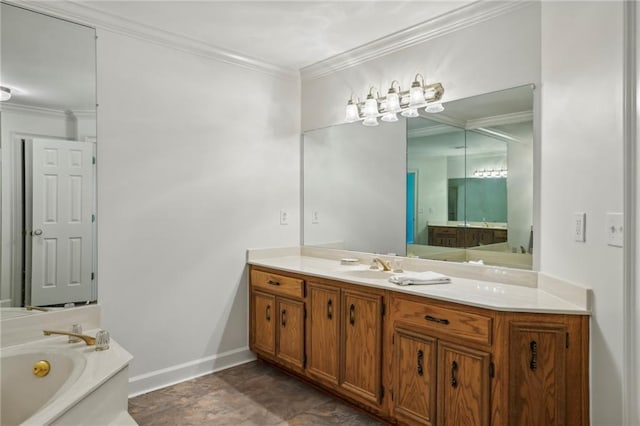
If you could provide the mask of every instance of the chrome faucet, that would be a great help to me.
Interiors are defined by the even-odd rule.
[[[44,330],[43,333],[45,336],[54,335],[63,335],[73,337],[83,340],[87,346],[92,346],[96,344],[96,339],[93,337],[77,333],[61,331]]]
[[[378,263],[381,267],[383,271],[391,271],[391,268],[388,263],[381,259],[376,257],[372,259],[373,264]]]

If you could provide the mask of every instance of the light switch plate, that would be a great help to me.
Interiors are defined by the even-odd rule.
[[[614,213],[608,212],[606,215],[606,228],[607,242],[609,246],[619,247],[623,247],[624,236],[623,213]]]
[[[573,229],[574,237],[574,241],[579,242],[585,242],[586,222],[586,213],[582,212],[574,213]]]
[[[288,225],[289,221],[289,216],[287,211],[283,210],[281,210],[280,213],[280,225]]]
[[[317,211],[313,211],[312,214],[312,218],[311,223],[314,224],[319,224],[319,212]]]

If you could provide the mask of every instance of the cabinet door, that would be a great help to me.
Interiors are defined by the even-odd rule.
[[[360,399],[375,405],[379,404],[381,397],[381,376],[382,310],[382,297],[350,290],[343,290],[342,301],[343,325],[341,363],[341,376],[340,383],[341,387]]]
[[[436,340],[432,338],[401,329],[396,329],[394,337],[394,365],[393,369],[394,387],[394,416],[408,423],[414,424],[431,425],[435,424],[436,400]]]
[[[441,341],[438,344],[438,408],[437,421],[438,425],[465,426],[489,425],[490,391],[489,372],[490,354]]]
[[[309,313],[307,334],[308,342],[308,352],[307,373],[317,379],[333,385],[338,385],[340,302],[340,289],[326,286],[314,283],[308,283],[308,307]]]
[[[255,350],[263,352],[269,355],[275,355],[275,326],[277,314],[276,311],[275,296],[255,291],[252,294],[253,339],[253,345]]]
[[[278,297],[277,302],[278,324],[277,323],[278,330],[276,342],[276,357],[301,371],[304,367],[304,302],[290,300]]]
[[[509,425],[566,425],[565,407],[566,395],[565,371],[566,327],[562,324],[526,323],[510,322],[510,343],[509,354],[510,376],[509,401]]]

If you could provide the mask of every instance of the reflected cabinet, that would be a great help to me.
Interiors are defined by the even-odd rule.
[[[250,348],[263,360],[280,367],[389,423],[412,425],[589,425],[588,354],[589,317],[585,315],[523,313],[496,311],[387,290],[252,266],[250,276]]]

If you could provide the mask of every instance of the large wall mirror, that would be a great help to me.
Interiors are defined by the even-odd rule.
[[[0,103],[1,157],[2,163],[1,186],[2,191],[0,300],[3,307],[38,306],[62,306],[71,303],[85,303],[97,300],[95,234],[96,58],[96,39],[95,29],[1,2],[0,84],[4,99]]]
[[[524,86],[445,103],[445,111],[369,128],[356,123],[309,131],[304,134],[304,219],[303,240],[305,245],[412,256],[432,259],[479,263],[528,269],[532,268],[533,235],[533,86]]]

